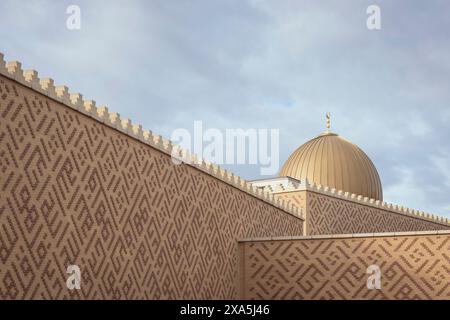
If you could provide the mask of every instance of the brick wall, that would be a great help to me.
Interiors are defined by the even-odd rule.
[[[237,239],[245,237],[302,234],[302,220],[229,184],[189,165],[174,165],[168,155],[16,82],[0,75],[0,299],[53,299],[57,298],[124,299],[176,299],[185,298],[211,299],[236,298],[238,276]],[[66,287],[66,269],[69,264],[79,265],[81,272],[81,290],[69,291]]]
[[[378,206],[373,206],[326,195],[308,190],[290,192],[276,193],[276,196],[290,201],[298,206],[303,210],[306,220],[305,232],[309,235],[328,234],[362,233],[385,232],[400,232],[450,229],[449,225],[445,223],[440,223],[435,221],[410,214],[406,214]]]
[[[446,234],[391,235],[351,238],[333,238],[242,242],[240,246],[242,275],[241,280],[241,297],[245,299],[450,299],[450,231]],[[367,280],[370,275],[366,273],[370,264],[379,266],[381,273],[381,290],[367,289]]]

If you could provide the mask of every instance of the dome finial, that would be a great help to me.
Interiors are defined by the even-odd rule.
[[[330,112],[326,112],[326,128],[328,133],[330,130],[331,123],[330,116]]]

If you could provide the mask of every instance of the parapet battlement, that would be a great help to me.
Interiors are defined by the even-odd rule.
[[[37,70],[22,70],[22,64],[16,60],[5,63],[3,53],[0,53],[0,74],[12,79],[40,93],[107,125],[152,147],[183,161],[183,163],[190,165],[229,184],[295,216],[304,220],[304,216],[300,208],[285,200],[276,197],[276,193],[308,190],[341,199],[401,214],[450,226],[450,220],[433,214],[374,199],[324,186],[311,183],[307,180],[301,181],[291,178],[279,183],[269,183],[265,185],[261,185],[265,180],[249,182],[221,167],[204,159],[199,159],[195,154],[191,154],[186,150],[159,135],[155,135],[151,130],[143,130],[141,125],[132,123],[130,119],[121,118],[120,114],[111,111],[105,106],[96,106],[95,100],[84,100],[82,95],[78,93],[69,93],[68,87],[63,85],[55,86],[52,78],[39,79]]]
[[[450,219],[435,215],[429,213],[382,201],[373,199],[352,193],[347,192],[309,182],[308,179],[302,181],[287,177],[278,178],[263,180],[256,180],[251,183],[256,186],[271,193],[275,194],[300,191],[310,191],[359,204],[389,211],[395,213],[433,222],[448,226],[450,226]]]
[[[111,127],[160,151],[181,160],[186,164],[194,167],[210,175],[282,210],[303,220],[304,218],[300,208],[285,200],[276,198],[271,192],[264,191],[229,171],[204,159],[199,159],[195,154],[190,154],[184,149],[159,135],[155,135],[149,130],[143,130],[141,125],[132,123],[130,119],[121,118],[120,114],[114,112],[110,112],[106,106],[101,106],[97,107],[95,100],[84,100],[82,95],[78,93],[70,93],[68,87],[63,85],[57,86],[54,85],[54,80],[50,78],[44,78],[40,79],[36,70],[22,70],[22,64],[17,61],[10,61],[5,64],[4,54],[0,52],[0,74],[1,74],[61,103]]]

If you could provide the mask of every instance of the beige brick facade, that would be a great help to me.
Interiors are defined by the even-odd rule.
[[[306,221],[305,234],[309,235],[332,234],[357,233],[390,232],[423,231],[428,230],[439,230],[450,229],[450,226],[445,222],[440,222],[435,219],[424,217],[399,210],[390,209],[388,206],[375,205],[368,202],[356,201],[335,197],[321,193],[308,190],[299,190],[301,191],[279,192],[276,196],[292,202],[301,208],[304,213]]]
[[[450,299],[450,232],[446,234],[412,235],[397,236],[391,235],[381,235],[374,237],[353,237],[349,234],[343,238],[330,238],[266,241],[249,241],[240,243],[242,268],[241,287],[241,298],[246,299],[409,299]],[[367,280],[373,273],[367,274],[367,268],[372,265],[376,265],[380,268],[381,282],[381,289],[368,289]]]
[[[0,299],[251,299],[364,299],[449,298],[449,233],[433,231],[419,235],[337,235],[344,233],[394,232],[449,229],[448,220],[426,214],[299,181],[292,188],[290,179],[284,179],[285,186],[268,191],[253,185],[216,165],[187,154],[169,141],[146,130],[104,107],[97,108],[94,101],[84,100],[80,94],[69,93],[66,86],[55,86],[52,79],[38,79],[35,71],[22,72],[20,62],[10,62],[5,65],[0,52]],[[365,286],[367,264],[379,264],[383,272],[383,290],[369,292]],[[67,290],[67,267],[74,264],[81,268],[81,290]],[[184,164],[175,165],[171,155],[183,156]],[[305,233],[316,236],[300,239]],[[325,238],[319,234],[335,234]]]
[[[16,82],[0,75],[0,276],[0,299],[110,298],[131,299],[212,299],[237,298],[237,239],[244,237],[292,235],[302,235],[303,220],[235,186],[190,165],[174,165],[169,155]],[[69,264],[79,265],[82,277],[81,290],[69,291],[66,287],[66,269]]]

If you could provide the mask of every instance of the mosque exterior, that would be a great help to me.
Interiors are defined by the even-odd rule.
[[[66,86],[56,86],[51,78],[39,79],[36,70],[23,71],[18,61],[5,62],[0,55],[0,299],[450,299],[450,224],[448,219],[404,207],[383,202],[382,186],[378,172],[369,157],[358,146],[328,130],[300,146],[287,160],[276,178],[246,181],[210,162],[190,156],[192,160],[176,166],[171,159],[172,153],[181,151],[169,141],[101,106],[77,93],[70,93]]]

